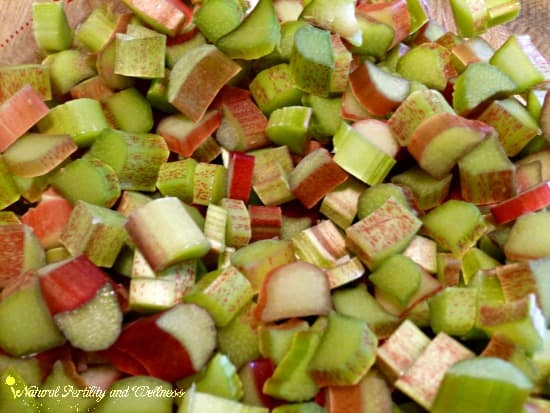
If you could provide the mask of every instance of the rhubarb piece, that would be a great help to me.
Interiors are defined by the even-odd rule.
[[[421,210],[427,211],[442,204],[449,194],[453,174],[449,174],[440,179],[435,178],[419,167],[413,165],[413,167],[399,174],[392,176],[391,181],[393,183],[410,189],[414,197],[414,201]]]
[[[305,156],[296,166],[294,170],[290,173],[289,180],[290,188],[292,192],[301,203],[307,208],[313,207],[326,194],[345,181],[348,177],[347,173],[340,167],[325,148],[319,148]]]
[[[7,224],[0,225],[0,243],[1,247],[0,260],[0,286],[4,287],[8,283],[13,279],[29,270],[33,270],[44,265],[44,251],[38,239],[33,232],[32,227],[19,223]]]
[[[485,138],[497,134],[494,129],[482,122],[468,119],[450,113],[442,112],[434,115],[423,121],[415,130],[407,147],[412,156],[416,159],[421,168],[437,179],[441,179],[445,177],[462,157]]]
[[[266,128],[268,124],[268,120],[251,98],[230,102],[222,104],[222,118],[220,126],[216,131],[216,140],[226,149],[232,151],[247,151],[267,146],[270,142],[266,135]]]
[[[353,178],[348,178],[347,180],[325,195],[321,203],[320,212],[340,228],[344,230],[352,224],[355,217],[358,213],[358,203],[360,198],[367,186],[360,181]]]
[[[114,263],[127,238],[127,233],[124,227],[126,220],[124,216],[118,212],[82,201],[77,201],[61,234],[59,240],[68,251],[74,256],[85,254],[95,265],[105,267],[111,267]]]
[[[480,270],[490,269],[498,267],[501,263],[480,249],[475,247],[468,250],[461,259],[460,269],[464,283],[468,285],[475,274]]]
[[[512,93],[516,89],[516,85],[512,79],[498,68],[488,63],[482,62],[469,64],[465,71],[458,76],[454,84],[453,95],[453,106],[457,113],[464,116],[469,115],[490,99],[495,97],[506,96]]]
[[[49,66],[42,64],[23,64],[21,65],[11,65],[0,67],[0,103],[4,102],[27,84],[30,84],[35,91],[46,101],[51,100],[52,96],[51,88],[50,73]]]
[[[156,30],[170,36],[174,36],[186,21],[187,6],[182,3],[168,0],[162,0],[157,3],[152,4],[138,0],[124,0],[125,4],[141,19]]]
[[[69,135],[52,135],[29,133],[21,137],[4,152],[3,158],[11,172],[15,175],[19,176],[28,177],[42,176],[50,172],[67,159],[73,153],[77,150],[77,146]]]
[[[361,32],[361,43],[359,46],[355,45],[350,50],[355,54],[366,56],[372,56],[378,59],[383,59],[387,54],[395,37],[395,32],[391,26],[383,22],[370,18],[363,13],[359,12],[356,6],[356,20]]]
[[[167,197],[152,201],[139,208],[129,216],[126,225],[128,232],[155,272],[159,271],[184,260],[194,258],[200,258],[206,254],[210,247],[208,241],[180,200],[174,197]],[[174,227],[181,228],[181,231],[172,231]]]
[[[206,366],[204,371],[198,373],[198,377],[194,384],[197,391],[202,392],[232,400],[239,401],[243,395],[243,386],[234,366],[226,355],[217,352],[210,360]]]
[[[169,79],[167,93],[168,101],[192,120],[196,122],[202,118],[210,104],[222,87],[241,70],[240,66],[212,45],[202,45],[191,49],[185,54],[185,58],[180,58],[173,67]],[[196,87],[199,83],[203,87]]]
[[[467,201],[480,205],[485,204],[491,204],[506,200],[516,195],[517,190],[516,181],[516,166],[507,158],[504,148],[500,143],[498,138],[493,136],[488,138],[483,141],[462,158],[458,163],[460,176],[460,185],[462,198]]]
[[[387,122],[375,119],[363,119],[352,124],[352,127],[358,131],[368,140],[391,157],[396,158],[399,154],[400,150],[400,146],[393,134]]]
[[[269,67],[259,72],[251,81],[249,87],[250,92],[256,103],[263,113],[268,115],[276,109],[291,106],[299,105],[303,94],[295,82],[291,66],[287,63],[281,63]]]
[[[267,55],[274,50],[280,39],[280,25],[271,0],[260,0],[252,10],[236,28],[218,39],[215,44],[223,52],[233,59],[253,60]]]
[[[422,223],[414,214],[390,197],[388,200],[366,217],[346,229],[346,241],[348,249],[357,255],[368,268],[374,270],[386,258],[405,249],[420,228]]]
[[[397,108],[401,102],[405,100],[410,90],[410,85],[408,80],[400,76],[389,73],[369,62],[365,61],[350,73],[349,79],[352,93],[361,105],[371,114],[383,116]]]
[[[116,39],[112,39],[97,55],[96,64],[96,69],[99,75],[104,81],[107,86],[113,90],[120,90],[131,87],[136,83],[134,78],[115,73],[116,59],[116,52],[117,46]]]
[[[393,29],[394,35],[390,48],[392,48],[407,38],[411,32],[411,16],[409,10],[409,2],[404,0],[395,0],[382,5],[368,5],[364,3],[359,4],[356,8],[356,13],[365,16],[370,19],[386,24]],[[412,7],[413,3],[414,2],[410,2]]]
[[[176,114],[178,111],[174,106],[169,103],[166,94],[169,76],[169,70],[166,68],[164,78],[156,78],[152,79],[148,89],[145,94],[147,101],[151,104],[152,108],[156,109],[161,112],[165,114]]]
[[[341,121],[342,101],[342,97],[327,98],[310,94],[302,96],[302,102],[303,104],[312,108],[312,114],[309,125],[309,132],[318,140],[322,142],[327,142],[327,139],[332,138],[339,126]]]
[[[383,342],[378,348],[376,356],[376,366],[388,379],[392,384],[400,377],[414,364],[416,360],[423,352],[430,343],[430,338],[412,322],[408,320],[404,320],[388,339]]]
[[[395,159],[374,144],[364,135],[356,129],[350,126],[342,121],[334,137],[334,162],[347,172],[369,185],[374,185],[383,181],[396,163]]]
[[[314,0],[306,4],[299,17],[299,19],[309,22],[313,25],[337,34],[354,46],[360,46],[362,43],[362,38],[361,31],[356,19],[355,5],[355,1],[345,0],[334,1],[326,0]]]
[[[505,150],[507,155],[511,157],[519,154],[522,149],[537,135],[541,133],[536,121],[528,112],[514,97],[502,100],[494,100],[477,119],[493,127],[498,133],[498,138]]]
[[[228,218],[228,211],[223,207],[211,203],[207,207],[203,232],[210,245],[210,249],[209,254],[213,254],[217,256],[225,251],[226,247],[226,230]]]
[[[375,286],[379,290],[397,300],[402,306],[406,307],[410,304],[410,300],[420,287],[422,276],[421,268],[411,259],[401,254],[391,255],[378,266],[376,270],[369,275],[369,279]]]
[[[67,49],[49,55],[41,62],[49,68],[50,74],[52,93],[57,96],[62,96],[68,93],[72,87],[82,81],[95,75],[96,73],[93,67],[88,63],[86,55],[77,49]]]
[[[458,73],[462,73],[470,64],[480,62],[488,63],[494,52],[494,50],[488,42],[483,37],[477,36],[465,40],[451,49],[452,53],[452,58],[453,64]]]
[[[75,37],[77,41],[88,49],[93,52],[98,52],[102,50],[114,36],[117,24],[117,17],[106,7],[99,7],[92,10],[90,14],[86,18],[78,27],[75,33]]]
[[[99,413],[104,413],[116,411],[131,411],[137,413],[144,413],[154,411],[160,413],[170,413],[172,410],[173,399],[171,396],[174,391],[170,383],[160,379],[143,375],[126,377],[116,381],[107,389],[105,389],[105,397],[103,397],[94,410]],[[125,392],[129,389],[134,389],[131,391]]]
[[[187,391],[186,391],[177,413],[197,413],[207,411],[211,409],[214,411],[252,413],[269,413],[269,408],[248,405],[222,397],[197,391],[194,386]]]
[[[279,364],[291,346],[292,341],[295,335],[300,331],[306,331],[310,328],[306,321],[294,318],[279,324],[262,324],[258,327],[259,349],[262,356],[271,359],[276,365]]]
[[[544,64],[545,60],[534,44],[533,44],[529,35],[510,35],[506,41],[495,52],[489,62],[495,66],[511,78],[516,84],[516,92],[522,92],[529,88],[538,84],[545,80]]]
[[[61,195],[73,204],[80,200],[96,205],[107,207],[112,207],[120,195],[120,187],[118,179],[113,168],[101,160],[93,158],[84,159],[80,158],[73,161],[56,171],[51,177],[50,182],[53,188],[58,191]]]
[[[446,48],[436,43],[426,42],[412,48],[400,58],[397,64],[397,72],[406,79],[418,81],[430,88],[442,91],[444,90],[450,78],[456,75],[454,68],[451,63],[451,52]]]
[[[374,185],[367,188],[361,193],[357,202],[357,216],[360,220],[366,217],[382,205],[391,197],[405,208],[409,208],[410,206],[403,188],[397,185],[390,183],[381,183]]]
[[[251,237],[250,241],[253,242],[265,239],[275,239],[280,238],[282,223],[282,209],[278,206],[256,205],[248,205],[248,212],[250,217],[251,233]]]
[[[53,108],[47,114],[37,125],[39,132],[47,134],[67,134],[71,135],[76,144],[80,147],[89,147],[102,130],[109,126],[99,102],[95,100],[87,98],[81,98],[68,101]]]
[[[319,334],[311,330],[299,332],[293,337],[290,348],[277,366],[272,376],[266,380],[263,386],[263,392],[268,395],[288,401],[299,402],[305,401],[313,398],[319,389],[312,377],[309,371],[309,365],[315,354],[319,345],[320,339]]]
[[[100,101],[105,98],[112,95],[115,92],[110,88],[102,77],[97,75],[83,81],[72,87],[69,93],[72,99],[89,98],[94,99]]]
[[[165,71],[165,60],[166,38],[164,35],[149,30],[145,32],[130,34],[117,33],[115,39],[115,50],[114,73],[118,75],[148,79],[164,77]]]
[[[97,137],[87,153],[86,157],[98,159],[111,166],[117,175],[121,190],[149,191],[151,192],[155,190],[157,180],[160,167],[168,160],[169,151],[164,140],[161,136],[154,134],[126,132],[106,129]]]
[[[482,0],[469,1],[465,0],[451,0],[451,6],[454,20],[457,27],[458,34],[462,37],[473,37],[485,33],[488,27],[488,11],[486,1]]]
[[[153,117],[151,105],[147,99],[135,88],[129,88],[116,93],[103,99],[102,102],[107,110],[109,115],[114,121],[116,127],[127,132],[142,133],[149,132],[153,126]]]
[[[295,235],[292,239],[294,246],[295,253],[299,260],[309,262],[323,268],[331,268],[335,266],[347,256],[346,244],[343,235],[336,226],[329,220],[324,220],[319,223]]]
[[[161,163],[159,170],[156,185],[163,196],[168,197],[176,197],[189,204],[193,202],[193,186],[195,171],[198,162],[191,158],[187,158],[179,161]]]
[[[218,203],[226,194],[226,168],[222,165],[199,162],[195,168],[193,180],[193,203],[200,205],[207,205],[210,203]]]
[[[453,336],[465,337],[471,332],[475,325],[477,310],[477,291],[473,289],[461,287],[447,287],[435,295],[428,300],[430,312],[430,324],[434,333],[444,332]]]
[[[468,359],[474,357],[473,353],[461,344],[444,333],[439,333],[428,345],[404,374],[395,382],[395,386],[401,391],[410,397],[423,407],[429,411],[432,407],[445,374],[451,366],[461,360]]]
[[[176,295],[176,284],[174,279],[168,279],[164,277],[152,278],[147,278],[133,277],[130,282],[128,304],[130,309],[141,313],[156,312],[169,309],[180,302]]]
[[[317,28],[308,24],[298,29],[294,36],[294,45],[290,59],[290,67],[297,87],[305,92],[321,96],[328,96],[330,89],[330,82],[334,68],[334,55],[329,31]]]
[[[228,198],[241,200],[247,202],[251,193],[252,185],[252,181],[255,162],[255,158],[253,156],[239,152],[232,152],[230,155],[227,168],[227,194]]]
[[[30,85],[26,85],[16,92],[11,97],[4,101],[0,107],[0,152],[3,152],[34,125],[48,114],[49,110],[39,94]]]
[[[67,19],[64,9],[64,2],[56,3],[52,2],[50,3],[33,3],[32,7],[33,35],[36,42],[39,48],[47,53],[53,53],[67,49],[72,45],[73,39],[73,31]]]
[[[224,198],[220,201],[220,205],[227,211],[227,222],[225,234],[228,246],[235,248],[243,247],[249,243],[252,235],[251,222],[250,216],[247,207],[243,201],[229,198]]]
[[[11,211],[0,211],[0,225],[13,224],[19,224],[23,223],[22,221],[15,212]],[[32,225],[26,224],[30,226]]]
[[[312,109],[308,107],[300,106],[287,106],[274,110],[270,115],[266,130],[267,137],[274,143],[278,145],[286,145],[292,153],[300,155],[305,154],[309,140],[307,135],[309,123],[311,117]]]
[[[201,5],[201,7],[194,13],[193,20],[201,32],[210,42],[215,43],[218,39],[236,28],[241,22],[244,16],[243,4],[236,0],[227,1],[219,0],[209,0]]]
[[[496,410],[500,412],[511,412],[521,411],[533,386],[530,380],[520,370],[509,363],[494,357],[479,357],[461,361],[447,369],[431,411],[436,413],[443,412],[457,412],[466,410],[474,412],[487,412]],[[488,402],[493,399],[492,394],[500,394],[496,400]]]
[[[273,269],[264,280],[259,294],[258,303],[255,309],[255,319],[265,322],[280,320],[285,318],[300,317],[315,315],[327,315],[333,307],[330,296],[330,290],[326,273],[320,268],[307,262],[297,261],[293,263],[284,264]],[[299,296],[298,301],[290,292]]]
[[[352,385],[357,384],[375,362],[375,356],[378,340],[376,336],[370,329],[365,321],[339,314],[333,311],[328,316],[328,324],[309,367],[314,380],[320,387],[336,385]],[[333,354],[335,347],[339,349],[337,355]]]
[[[220,126],[221,120],[221,113],[218,111],[211,111],[206,113],[202,119],[198,122],[194,122],[182,114],[176,114],[162,118],[156,127],[156,132],[164,137],[170,150],[183,156],[189,158],[212,133]]]
[[[55,324],[40,293],[40,288],[36,277],[31,276],[29,280],[15,290],[9,293],[5,289],[0,303],[0,317],[3,327],[0,333],[0,347],[10,355],[20,356],[47,350],[58,346],[64,343],[65,339]]]
[[[293,245],[291,241],[281,240],[262,240],[250,244],[239,249],[231,256],[231,263],[248,278],[255,292],[257,292],[261,287],[267,274],[278,267],[285,264],[296,261]]]
[[[507,259],[515,261],[522,261],[532,259],[537,259],[547,255],[550,247],[547,241],[545,230],[547,223],[550,218],[550,213],[543,211],[527,214],[518,217],[513,225],[508,238],[504,245],[504,252]]]
[[[217,326],[222,327],[228,324],[231,320],[252,298],[253,292],[249,281],[239,270],[232,266],[230,266],[222,270],[215,271],[205,275],[201,278],[184,298],[184,302],[196,304],[206,309],[209,313]]]

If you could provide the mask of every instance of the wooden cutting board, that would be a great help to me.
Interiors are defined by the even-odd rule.
[[[33,38],[31,23],[31,6],[34,1],[48,1],[46,0],[0,0],[3,9],[0,13],[0,65],[33,62],[38,62],[41,58]],[[520,17],[506,26],[500,26],[489,31],[485,36],[494,47],[498,47],[507,38],[510,33],[529,34],[545,57],[550,61],[550,0],[523,0]],[[94,7],[105,4],[118,8],[123,8],[119,0],[66,0],[66,10],[70,23],[74,27],[86,17]],[[454,23],[447,0],[426,0],[432,17],[441,24],[454,31]]]

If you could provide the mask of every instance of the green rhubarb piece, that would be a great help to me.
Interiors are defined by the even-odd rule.
[[[512,260],[538,259],[550,255],[550,235],[547,230],[550,224],[550,212],[542,211],[520,216],[514,223],[507,239],[504,245],[504,252],[507,259]]]
[[[117,47],[116,42],[113,38],[97,55],[96,68],[98,73],[109,88],[115,90],[120,90],[134,86],[135,79],[131,77],[125,76],[115,73],[116,51]]]
[[[191,388],[186,391],[178,410],[177,413],[200,413],[208,411],[215,412],[221,412],[250,413],[268,413],[270,409],[263,407],[247,405],[239,402],[214,395],[197,391],[193,385]]]
[[[281,324],[263,324],[258,327],[259,349],[260,352],[263,357],[270,358],[275,364],[279,364],[290,348],[294,337],[299,331],[306,331],[310,328],[306,321],[298,319],[293,319]]]
[[[493,100],[477,119],[495,128],[498,133],[498,137],[507,155],[511,157],[519,154],[532,139],[541,134],[541,130],[536,120],[530,114],[527,109],[514,98],[499,100]]]
[[[72,99],[49,110],[48,114],[38,122],[37,126],[39,131],[46,134],[67,134],[71,135],[76,144],[80,147],[89,147],[93,141],[103,130],[109,126],[99,102],[93,99],[88,98]]]
[[[113,168],[106,163],[96,158],[90,158],[84,159],[80,158],[70,162],[65,166],[59,169],[50,177],[50,184],[65,198],[73,204],[80,200],[93,204],[106,207],[112,207],[119,197],[121,192],[117,175]]]
[[[189,6],[182,6],[167,0],[161,0],[153,5],[136,0],[123,0],[123,3],[132,10],[139,23],[143,22],[156,31],[171,36],[175,36],[184,23],[189,23],[184,9]]]
[[[442,91],[446,86],[450,75],[449,70],[451,56],[451,52],[446,48],[436,43],[427,42],[419,45],[412,48],[400,58],[397,64],[397,72],[406,79],[418,81],[430,88]]]
[[[223,253],[226,247],[226,228],[228,220],[228,213],[225,208],[211,203],[208,206],[206,212],[204,230],[204,234],[210,244],[210,251],[219,254]]]
[[[429,21],[429,14],[426,5],[423,1],[419,0],[407,0],[407,7],[409,12],[410,20],[410,33],[412,34],[416,32],[421,28],[425,26]]]
[[[78,26],[75,35],[77,41],[93,52],[97,52],[101,50],[105,47],[112,37],[116,28],[117,20],[116,16],[105,6],[93,9],[86,19]]]
[[[195,170],[198,162],[191,158],[178,161],[168,162],[161,164],[158,174],[156,186],[163,196],[174,196],[189,204],[193,202],[193,185]]]
[[[195,168],[193,190],[193,203],[200,205],[207,205],[210,203],[217,203],[225,196],[226,188],[226,168],[222,165],[199,162]]]
[[[215,43],[220,38],[238,27],[244,17],[243,3],[238,0],[206,0],[194,14],[193,21],[200,31],[210,42]]]
[[[308,24],[308,23],[302,20],[288,20],[281,23],[281,39],[274,52],[277,56],[285,62],[289,61],[292,51],[294,43],[294,36],[296,31],[300,28]]]
[[[504,72],[497,67],[491,64],[483,62],[470,63],[465,71],[460,74],[455,81],[453,95],[453,106],[457,113],[462,115],[466,115],[488,100],[497,96],[505,96],[513,93],[516,88],[515,82]]]
[[[56,324],[73,347],[86,351],[96,351],[105,349],[114,343],[120,334],[122,325],[122,313],[117,295],[110,283],[105,283],[96,293],[94,297],[81,306],[75,309],[58,313],[53,317]],[[83,329],[88,333],[82,334]]]
[[[142,376],[138,375],[120,379],[116,381],[106,390],[104,398],[99,402],[94,411],[97,413],[121,413],[125,412],[142,413],[171,413],[173,410],[173,389],[171,384],[163,380],[149,376]]]
[[[73,31],[68,22],[64,9],[64,2],[56,2],[38,3],[32,3],[32,25],[34,38],[39,48],[48,53],[56,52],[70,48],[73,41]]]
[[[452,175],[448,174],[441,179],[437,179],[433,177],[425,171],[417,166],[413,167],[399,174],[392,176],[391,181],[394,184],[407,187],[411,189],[415,201],[419,208],[423,210],[429,210],[441,204],[448,196],[451,184]]]
[[[358,14],[357,16],[357,23],[360,30],[362,40],[359,45],[352,45],[351,50],[354,54],[365,56],[370,56],[380,60],[385,57],[387,53],[390,49],[395,36],[395,32],[393,28],[386,24]]]
[[[358,202],[362,194],[366,190],[366,186],[363,182],[349,177],[347,180],[325,195],[321,201],[320,212],[338,226],[344,230],[352,224],[359,211]]]
[[[65,339],[54,322],[47,307],[43,300],[37,278],[33,277],[32,281],[23,287],[4,297],[0,301],[0,323],[3,327],[0,331],[0,347],[9,354],[16,356],[26,355],[47,350],[58,346],[64,343]]]
[[[362,191],[357,201],[357,216],[360,220],[366,217],[386,202],[391,197],[405,208],[409,208],[410,205],[402,188],[399,186],[392,183],[381,183],[374,185],[367,188]]]
[[[239,248],[249,244],[252,234],[251,221],[248,209],[244,201],[234,199],[224,198],[220,200],[220,204],[227,212],[227,221],[225,229],[225,236],[228,246],[235,248]]]
[[[12,204],[18,201],[21,195],[21,191],[18,188],[14,179],[14,178],[2,156],[0,154],[0,207],[2,210]]]
[[[0,371],[0,412],[5,413],[38,413],[40,405],[38,401],[31,392],[28,391],[30,387],[28,382],[14,369],[12,367],[8,367]]]
[[[333,138],[335,155],[333,159],[342,168],[363,182],[369,185],[374,185],[382,182],[395,164],[397,161],[381,149],[370,142],[365,136],[345,122],[341,123]]]
[[[153,192],[156,188],[156,184],[160,167],[168,160],[169,151],[165,141],[160,135],[144,133],[133,133],[109,129],[105,129],[95,140],[85,157],[89,159],[98,159],[113,168],[118,178],[120,188],[124,190],[145,191]]]
[[[45,256],[46,264],[50,264],[56,262],[62,261],[70,258],[72,256],[71,255],[66,248],[61,246],[62,247],[54,247],[49,249],[45,251]]]
[[[61,413],[71,413],[75,411],[88,411],[92,410],[98,402],[98,396],[90,391],[86,395],[84,385],[73,378],[75,373],[74,368],[70,363],[64,363],[58,359],[53,365],[51,372],[45,380],[41,388],[47,396],[39,398],[40,407],[41,411],[53,411]]]
[[[550,284],[548,281],[547,272],[550,267],[550,258],[545,257],[535,260],[530,260],[527,264],[531,273],[535,280],[537,287],[537,292],[538,302],[540,305],[546,320],[547,324],[550,324],[550,303],[549,299],[550,295]]]
[[[81,201],[77,201],[75,204],[67,223],[59,240],[72,256],[77,256],[84,253],[96,266],[111,267],[114,263],[118,254],[123,246],[127,238],[127,234],[124,225],[126,221],[124,216],[118,212],[107,208]]]
[[[151,105],[147,99],[135,88],[128,88],[105,98],[102,102],[108,110],[114,121],[117,128],[127,132],[144,133],[149,132],[153,126],[153,115]]]
[[[42,97],[46,101],[52,100],[52,95],[50,75],[50,67],[44,64],[22,64],[20,65],[9,65],[0,67],[0,103],[2,103],[12,96],[24,86],[29,83]]]
[[[297,403],[280,405],[272,410],[272,413],[322,413],[326,411],[325,409],[318,404],[314,402],[306,402],[302,403]]]
[[[462,258],[461,263],[461,271],[464,284],[468,285],[476,273],[480,270],[490,269],[495,268],[501,264],[500,262],[479,248],[473,247],[466,252]]]
[[[276,12],[271,0],[260,0],[254,8],[236,28],[218,39],[215,44],[223,52],[233,59],[253,60],[267,55],[273,51],[280,39],[280,24],[278,20]]]
[[[527,91],[526,100],[526,106],[527,110],[533,119],[540,120],[544,103],[544,100],[547,92],[543,90],[533,89]]]
[[[303,93],[297,86],[294,80],[290,65],[287,63],[282,63],[265,69],[259,72],[250,83],[249,89],[256,103],[262,112],[268,115],[276,109],[300,104]]]
[[[508,158],[503,147],[496,136],[491,136],[484,140],[467,154],[458,162],[461,188],[461,193],[464,200],[477,204],[489,204],[505,200],[515,196],[517,191],[516,182],[516,167]]]
[[[241,381],[237,373],[236,367],[232,364],[229,358],[225,355],[217,352],[210,360],[206,366],[204,371],[199,379],[195,382],[196,390],[202,392],[237,401],[241,399],[243,394],[243,389]]]
[[[477,292],[475,289],[460,287],[447,287],[428,300],[430,315],[430,326],[435,333],[444,332],[450,335],[462,337],[467,336],[475,326],[477,310]]]
[[[306,21],[316,26],[337,34],[348,41],[352,45],[360,46],[362,42],[361,30],[357,22],[355,10],[355,2],[352,0],[310,0],[305,5],[298,19]]]
[[[95,69],[90,64],[86,55],[76,49],[68,49],[48,55],[41,63],[49,67],[52,91],[54,94],[62,96],[69,92],[71,88],[80,82],[95,75]]]
[[[515,92],[522,92],[533,86],[545,80],[546,76],[542,68],[538,66],[539,59],[544,59],[533,44],[529,35],[519,35],[513,34],[495,52],[489,62],[495,66],[508,76],[516,85]]]
[[[488,27],[488,23],[487,2],[484,0],[451,0],[451,7],[455,23],[457,27],[458,34],[462,37],[473,37],[485,33]]]
[[[317,224],[298,233],[292,239],[296,256],[299,260],[309,262],[318,266],[326,269],[335,267],[338,263],[347,253],[345,246],[345,240],[342,234],[336,225],[329,220],[323,220]]]
[[[222,327],[228,324],[247,303],[251,300],[254,293],[248,279],[236,268],[231,266],[221,270],[214,271],[202,277],[188,294],[184,298],[184,302],[189,303],[193,303],[203,307],[209,312],[217,326]]]
[[[288,401],[299,402],[306,401],[314,397],[317,393],[319,388],[313,379],[310,373],[310,364],[315,354],[320,342],[320,338],[319,334],[310,330],[298,332],[293,338],[290,347],[276,368],[272,376],[264,382],[263,392],[268,395]]]
[[[152,79],[148,89],[146,93],[146,98],[149,103],[155,109],[166,114],[173,114],[177,113],[177,109],[172,105],[168,101],[166,94],[168,85],[169,73],[168,69],[167,69],[164,77]]]
[[[312,375],[319,385],[352,385],[357,384],[374,363],[378,341],[377,337],[370,329],[365,321],[355,318],[342,315],[332,311],[328,316],[328,324],[309,367]],[[338,352],[333,351],[337,348]]]
[[[328,143],[328,142],[336,132],[341,122],[342,97],[329,98],[325,97],[317,96],[313,94],[307,94],[302,97],[302,104],[312,108],[312,114],[309,125],[309,132],[318,140],[324,143]]]
[[[487,0],[488,26],[489,28],[498,25],[504,24],[513,20],[519,15],[521,8],[521,2],[518,0]]]
[[[310,25],[306,25],[297,30],[294,37],[294,46],[290,59],[290,68],[296,84],[298,88],[305,92],[321,96],[328,96],[330,91],[330,82],[333,75],[334,65],[334,60],[333,49],[329,31],[317,28]]]
[[[438,413],[451,413],[466,412],[487,413],[496,411],[505,413],[521,412],[533,386],[530,380],[516,367],[510,363],[498,358],[490,357],[476,357],[476,358],[460,361],[455,364],[446,372],[433,405],[431,412]]]
[[[133,191],[123,191],[118,204],[117,209],[123,216],[127,217],[138,208],[148,203],[153,199],[149,196],[139,192]]]
[[[303,155],[306,151],[309,140],[308,131],[309,122],[312,114],[312,109],[304,106],[284,106],[271,112],[266,130],[266,134],[271,141],[278,145],[286,145],[292,153]]]
[[[484,62],[488,63],[494,52],[494,50],[488,42],[482,36],[477,36],[468,39],[452,48],[452,59],[453,65],[458,72],[461,73],[467,69],[468,65],[477,62]]]
[[[368,291],[365,284],[362,283],[352,288],[340,289],[333,292],[332,297],[334,307],[337,312],[343,315],[357,318],[366,322],[371,330],[380,338],[388,338],[400,323],[399,318],[387,312]]]
[[[457,200],[449,200],[428,212],[422,219],[424,233],[437,242],[439,247],[443,250],[452,252],[457,257],[463,256],[466,251],[474,245],[487,229],[487,225],[481,212],[478,207],[468,202]]]
[[[260,357],[259,342],[259,332],[252,315],[253,309],[256,304],[250,300],[228,324],[222,327],[217,330],[217,345],[220,352],[228,356],[232,363],[238,370],[246,363]]]
[[[142,36],[136,36],[117,32],[115,40],[116,50],[114,66],[114,73],[120,75],[147,79],[156,78],[164,77],[165,69],[166,36],[162,34],[158,33]]]
[[[420,287],[422,276],[421,268],[410,258],[401,254],[396,254],[384,260],[376,270],[369,275],[369,279],[375,286],[378,289],[384,293],[398,300],[403,307],[407,307],[410,303],[410,300]]]
[[[404,207],[391,196],[386,202],[367,216],[346,229],[347,243],[348,249],[360,258],[369,269],[374,270],[385,259],[394,254],[402,252],[408,245],[423,224],[410,209]]]

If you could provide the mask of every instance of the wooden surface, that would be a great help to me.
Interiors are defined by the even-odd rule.
[[[41,57],[37,50],[32,34],[31,21],[31,5],[33,1],[48,1],[46,0],[0,0],[0,61],[0,65],[40,61]],[[530,34],[540,51],[550,60],[550,0],[523,0],[522,5],[522,10],[518,19],[510,24],[492,29],[485,36],[493,46],[497,47],[504,41],[511,32],[522,34]],[[66,0],[66,9],[70,23],[74,27],[87,16],[94,7],[103,4],[108,4],[114,7],[121,7],[119,0]],[[454,23],[448,4],[448,0],[427,0],[431,16],[437,21],[453,31]]]

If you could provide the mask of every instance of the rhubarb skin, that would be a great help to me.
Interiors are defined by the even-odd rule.
[[[26,213],[21,216],[21,221],[32,228],[35,234],[38,238],[42,246],[47,249],[60,245],[59,239],[70,216],[72,211],[72,204],[53,189],[54,188],[50,188],[43,193],[41,199],[35,208],[29,208]]]
[[[55,315],[62,312],[74,310],[80,307],[92,299],[103,285],[110,280],[102,270],[97,267],[84,255],[66,260],[59,264],[54,264],[47,266],[40,270],[40,286],[43,297],[51,314]]]
[[[490,211],[496,223],[500,225],[509,223],[515,220],[521,216],[527,213],[536,211],[550,205],[550,181],[547,181],[498,204],[491,207]]]
[[[231,152],[229,158],[227,170],[227,197],[233,199],[241,200],[247,203],[251,193],[254,167],[255,161],[255,157],[241,152]]]
[[[44,263],[44,257],[43,252],[31,228],[24,224],[5,224],[0,226],[0,289],[6,284],[27,270],[42,266]],[[39,250],[34,250],[32,243],[35,239]],[[35,257],[30,255],[35,252],[39,253]]]
[[[4,151],[14,142],[48,113],[49,109],[43,100],[40,94],[33,89],[30,85],[26,85],[13,95],[0,106],[0,152]]]
[[[411,32],[411,16],[407,7],[408,2],[404,0],[395,0],[387,2],[371,3],[359,2],[356,7],[356,13],[366,17],[388,25],[394,29],[394,37],[390,47],[392,48],[407,38]]]

